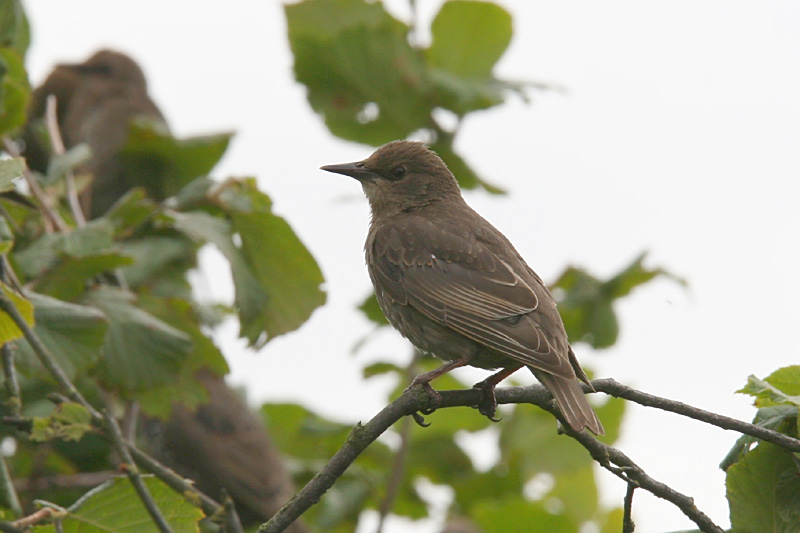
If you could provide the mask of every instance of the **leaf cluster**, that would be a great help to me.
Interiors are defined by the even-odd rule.
[[[800,459],[797,455],[773,444],[760,442],[750,436],[741,436],[720,466],[726,471],[726,487],[730,510],[731,525],[734,530],[749,531],[796,531],[800,525]],[[762,380],[754,376],[749,377],[746,385],[737,392],[753,396],[757,411],[752,424],[779,431],[797,439],[800,410],[800,366],[794,365],[777,370]]]
[[[481,188],[494,193],[503,192],[480,177],[454,149],[454,140],[458,127],[447,129],[436,116],[443,111],[453,115],[458,123],[468,114],[492,108],[503,103],[510,92],[526,98],[526,89],[538,86],[496,78],[494,68],[512,39],[512,17],[505,9],[494,3],[481,1],[446,1],[435,16],[430,29],[432,40],[428,47],[411,44],[423,30],[393,17],[381,3],[371,3],[364,0],[309,0],[285,6],[289,40],[294,57],[294,71],[297,80],[306,86],[309,105],[320,114],[329,130],[338,137],[375,146],[423,131],[430,145],[448,165],[464,188]]]

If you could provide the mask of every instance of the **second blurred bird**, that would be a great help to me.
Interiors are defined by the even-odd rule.
[[[145,77],[139,65],[125,54],[103,49],[82,63],[57,65],[42,85],[33,92],[28,122],[23,134],[26,160],[32,169],[46,174],[51,152],[48,141],[41,136],[48,95],[56,96],[58,125],[67,149],[85,142],[91,149],[92,156],[83,169],[92,175],[92,182],[81,194],[81,204],[88,219],[100,217],[123,195],[133,187],[144,186],[154,198],[159,199],[158,183],[138,183],[127,173],[120,153],[126,142],[132,121],[141,118],[158,121],[167,131],[167,125],[161,112],[148,95]],[[233,498],[244,522],[261,522],[274,514],[293,493],[293,485],[281,458],[259,420],[221,377],[206,372],[197,376],[209,393],[209,402],[193,413],[176,404],[169,420],[164,423],[150,420],[147,424],[155,455],[183,475],[194,480],[199,488],[215,498],[220,498],[222,488]],[[299,523],[291,531],[298,533],[305,530]]]

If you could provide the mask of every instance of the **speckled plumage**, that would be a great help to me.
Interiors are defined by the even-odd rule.
[[[364,161],[352,164],[327,166],[323,169],[352,176],[360,181],[370,202],[372,217],[365,247],[367,266],[380,306],[390,323],[416,346],[445,360],[487,369],[528,367],[554,395],[568,424],[578,432],[585,427],[597,434],[603,434],[603,428],[582,392],[578,379],[587,381],[569,345],[564,327],[552,296],[540,278],[526,263],[506,237],[468,206],[462,197],[455,178],[438,156],[419,142],[395,141],[382,147]]]

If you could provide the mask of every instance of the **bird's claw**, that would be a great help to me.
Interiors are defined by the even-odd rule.
[[[440,405],[442,400],[441,395],[435,390],[431,386],[428,382],[412,382],[406,390],[407,391],[416,386],[420,386],[428,398],[428,406],[419,410],[419,412],[413,413],[414,420],[422,427],[427,427],[431,424],[425,422],[422,415],[429,415],[436,411]]]
[[[503,419],[495,417],[498,405],[495,394],[494,387],[484,382],[480,382],[472,387],[479,390],[483,393],[483,397],[479,403],[475,406],[479,412],[493,422],[498,422]]]
[[[425,421],[424,417],[419,412],[415,412],[411,414],[411,415],[416,423],[420,426],[423,427],[428,427],[432,424],[430,423]]]

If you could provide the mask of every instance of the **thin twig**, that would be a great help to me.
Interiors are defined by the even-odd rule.
[[[402,421],[402,426],[400,430],[400,445],[394,456],[391,470],[386,485],[386,493],[379,507],[379,518],[376,533],[382,533],[385,521],[393,507],[405,476],[405,467],[410,448],[411,434],[413,419],[410,417],[404,417]]]
[[[638,404],[663,410],[691,418],[726,430],[730,430],[745,434],[777,445],[791,451],[800,452],[800,440],[766,428],[698,408],[676,401],[648,394],[626,386],[610,378],[592,380],[592,385],[597,392],[602,392],[615,397],[623,398]],[[584,386],[584,390],[588,392],[588,387]]]
[[[622,533],[633,533],[635,530],[635,524],[632,519],[632,509],[633,497],[635,490],[637,487],[636,483],[631,481],[628,484],[623,504],[623,522]]]
[[[206,515],[211,516],[223,512],[222,506],[216,501],[197,489],[193,484],[153,458],[153,457],[140,450],[132,442],[127,442],[126,444],[131,454],[134,458],[142,467],[155,475],[174,490],[182,495],[192,504],[199,507],[204,511]]]
[[[0,485],[4,498],[6,506],[17,516],[21,516],[23,511],[16,491],[4,457],[0,456]]]
[[[18,528],[11,523],[4,521],[0,521],[0,532],[7,533],[26,533],[22,529]]]
[[[379,515],[376,533],[382,533],[385,522],[393,507],[405,476],[405,467],[410,448],[412,425],[413,418],[404,416],[399,434],[400,438],[400,445],[394,456],[392,466],[386,484],[386,493],[379,506]],[[418,362],[422,354],[414,348],[410,361],[403,371],[408,383],[418,374]]]
[[[102,417],[77,389],[63,370],[58,364],[54,356],[33,331],[14,305],[2,291],[0,291],[0,309],[8,314],[21,331],[40,361],[54,378],[67,396],[72,400],[84,406],[95,420],[101,420]]]
[[[224,508],[226,529],[227,533],[243,533],[243,528],[239,516],[235,508],[235,503],[228,493],[223,488],[224,496],[223,504]]]
[[[59,474],[47,476],[24,478],[14,478],[14,485],[19,492],[31,492],[36,493],[59,488],[76,489],[92,488],[101,484],[118,475],[116,471],[109,470],[104,471],[84,472],[79,472],[72,474]]]
[[[8,395],[7,399],[3,402],[11,417],[17,417],[21,416],[22,399],[14,362],[14,351],[10,343],[5,343],[0,350],[0,354],[2,357],[2,365],[4,376],[4,383],[6,391]]]
[[[55,154],[59,155],[63,155],[66,151],[64,143],[59,129],[57,115],[57,101],[55,95],[52,94],[47,97],[45,119],[50,140]],[[84,227],[86,224],[86,220],[80,204],[75,186],[73,173],[71,169],[67,169],[65,176],[67,196],[69,206],[78,227]]]
[[[31,192],[38,202],[46,217],[58,231],[65,232],[69,230],[68,226],[55,208],[51,205],[51,201],[48,195],[43,191],[38,182],[31,172],[26,166],[23,170],[23,174],[29,186]],[[22,157],[14,141],[7,136],[3,136],[3,145],[5,150],[13,157]]]
[[[84,398],[58,364],[53,355],[33,331],[7,296],[0,289],[0,310],[5,311],[20,329],[41,362],[58,383],[67,397],[85,407],[96,424],[120,431],[115,419],[113,424],[108,424],[106,419]],[[191,503],[201,508],[209,516],[224,512],[223,507],[214,500],[195,488],[192,484],[145,453],[141,451],[132,443],[123,439],[124,446],[130,453],[128,457],[132,456],[149,471],[153,473],[168,485],[181,494]],[[119,453],[128,464],[134,465],[134,459],[126,460],[124,453]],[[232,533],[240,533],[242,528],[234,529]],[[110,434],[109,438],[116,439],[116,435]],[[239,520],[228,520],[232,524]]]
[[[258,533],[277,533],[283,531],[321,497],[345,471],[361,452],[402,417],[412,414],[422,408],[428,407],[428,397],[419,387],[406,392],[388,405],[364,425],[358,423],[351,432],[347,440],[326,465],[285,505],[266,523],[260,526]]]
[[[21,518],[11,523],[12,526],[23,529],[36,524],[53,516],[57,511],[50,507],[44,507],[29,515]]]
[[[122,460],[125,472],[143,504],[158,528],[163,533],[171,533],[171,528],[153,499],[143,480],[123,438],[120,428],[115,418],[108,411],[104,411],[104,416],[107,432],[112,439],[116,449]]]

